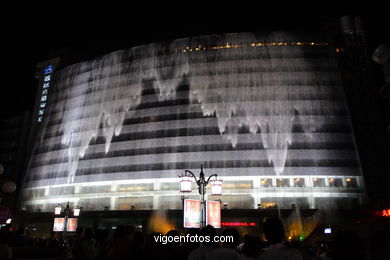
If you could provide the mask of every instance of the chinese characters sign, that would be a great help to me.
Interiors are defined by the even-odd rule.
[[[210,225],[214,227],[215,228],[221,228],[221,205],[219,201],[211,201],[207,200],[206,203],[206,225]]]
[[[65,218],[54,218],[54,220],[53,231],[57,232],[64,231],[65,222]]]
[[[390,209],[385,209],[377,211],[376,210],[376,215],[382,217],[390,217]]]
[[[45,114],[45,110],[47,103],[48,94],[52,78],[53,68],[54,67],[50,64],[46,66],[43,71],[43,82],[41,88],[41,92],[39,102],[38,117],[37,121],[40,122],[42,122],[44,114]]]
[[[186,199],[184,201],[184,219],[183,223],[185,228],[200,228],[201,220],[201,202],[200,200]]]
[[[68,218],[67,222],[67,226],[66,230],[69,232],[75,232],[77,228],[78,219],[76,218]]]

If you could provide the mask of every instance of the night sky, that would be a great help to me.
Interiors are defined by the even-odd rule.
[[[78,60],[74,61],[90,59],[106,53],[136,45],[185,37],[215,33],[243,32],[248,31],[258,32],[276,30],[285,30],[301,28],[311,28],[334,21],[345,15],[362,16],[366,24],[371,50],[389,38],[389,23],[383,11],[386,7],[375,6],[371,7],[361,6],[338,7],[316,1],[309,7],[311,11],[295,6],[295,9],[285,8],[283,12],[278,8],[267,8],[247,3],[238,7],[236,3],[222,2],[211,6],[195,2],[185,7],[179,2],[173,6],[155,6],[151,1],[142,6],[132,5],[132,7],[113,4],[109,6],[70,4],[66,1],[61,1],[65,4],[53,6],[50,2],[20,9],[19,5],[2,9],[1,19],[2,59],[1,80],[1,115],[14,115],[26,110],[32,110],[37,84],[34,76],[36,63],[42,60],[53,57],[60,51],[66,49],[76,54]],[[177,5],[180,9],[176,11]]]

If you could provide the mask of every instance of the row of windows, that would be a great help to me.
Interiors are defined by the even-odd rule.
[[[267,188],[270,187],[327,187],[358,187],[358,183],[356,178],[349,177],[347,178],[334,177],[330,178],[322,178],[312,178],[312,185],[306,182],[305,178],[276,178],[274,182],[271,178],[265,178],[261,179],[261,187]]]
[[[78,169],[76,172],[76,176],[84,176],[102,174],[124,173],[133,172],[136,177],[137,172],[144,171],[157,171],[172,170],[193,169],[197,168],[202,164],[207,168],[213,169],[228,168],[271,168],[273,167],[267,159],[262,160],[219,160],[204,162],[206,161],[177,162],[134,164],[114,166],[98,167],[93,167],[82,169]],[[284,167],[289,167],[293,169],[296,167],[313,167],[318,168],[325,167],[340,168],[339,171],[343,172],[344,168],[347,172],[351,169],[356,169],[360,166],[358,161],[353,159],[347,160],[342,160],[331,159],[327,160],[287,160]],[[68,177],[68,171],[54,171],[45,173],[41,172],[37,174],[32,174],[27,177],[30,181],[55,178]]]
[[[89,151],[79,160],[91,160],[105,158],[113,158],[130,156],[158,154],[181,153],[188,153],[222,151],[237,151],[260,150],[264,150],[263,143],[254,142],[252,143],[239,143],[234,147],[230,144],[214,144],[192,145],[169,146],[119,150],[109,151],[109,153]],[[293,142],[289,147],[289,151],[305,149],[306,150],[342,150],[347,152],[355,149],[353,142],[346,137],[344,142]],[[41,160],[36,157],[31,161],[30,168],[32,168],[47,165],[62,163],[67,163],[69,159],[60,155],[52,159],[48,159],[44,158]],[[43,154],[45,152],[41,150]]]
[[[357,177],[325,177],[311,178],[311,182],[303,177],[298,177],[294,178],[261,178],[260,183],[260,188],[284,187],[282,188],[295,187],[299,188],[306,187],[315,187],[322,188],[320,187],[340,188],[344,187],[351,188],[355,188],[359,187]],[[116,187],[116,192],[129,192],[152,191],[158,190],[165,191],[180,191],[180,186],[179,182],[162,182],[156,190],[153,183],[127,184],[121,184]],[[109,193],[113,191],[111,185],[100,185],[94,186],[87,185],[89,186],[80,186],[78,194],[90,194]],[[223,190],[248,189],[253,189],[253,181],[224,181],[222,187]],[[56,187],[50,188],[48,196],[57,196],[75,194],[75,186],[66,186],[64,187]],[[38,189],[27,190],[24,194],[23,198],[28,199],[44,197],[45,195],[45,189],[42,188]],[[194,181],[192,184],[192,190],[197,190],[197,186]],[[206,188],[210,190],[210,185]]]
[[[291,209],[293,204],[297,207],[301,209],[313,207],[317,208],[332,209],[340,208],[344,209],[359,208],[359,199],[352,197],[339,197],[335,198],[331,197],[314,197],[314,205],[310,205],[308,197],[261,197],[259,205],[254,205],[254,198],[249,195],[226,195],[217,197],[213,196],[208,196],[208,200],[220,200],[222,205],[223,209],[251,209],[260,207],[264,209],[270,208]],[[140,197],[117,197],[113,205],[111,198],[80,199],[77,204],[77,207],[82,207],[82,211],[124,210],[150,210],[157,206],[158,208],[167,209],[182,209],[182,201],[180,196],[159,196],[157,201],[153,201],[153,196],[144,196]],[[40,212],[43,208],[46,211],[53,212],[55,207],[59,204],[47,202],[45,203],[29,205],[24,205],[22,209],[32,212]],[[76,206],[76,203],[70,202],[70,207]],[[191,198],[198,198],[195,196],[188,196]],[[66,204],[65,200],[62,204]]]
[[[176,51],[179,52],[186,53],[189,52],[193,52],[209,50],[218,50],[225,49],[238,48],[259,47],[274,47],[279,46],[277,47],[296,46],[326,46],[330,45],[326,42],[313,42],[301,41],[298,41],[294,42],[255,42],[249,43],[231,44],[227,43],[223,45],[205,46],[199,45],[195,47],[191,47],[187,46],[186,48],[179,50]]]
[[[187,111],[188,107],[177,107],[177,113],[172,114],[158,115],[146,116],[142,116],[130,118],[125,119],[122,124],[124,126],[136,124],[148,123],[155,122],[172,121],[179,120],[198,119],[207,118],[215,118],[215,115],[205,117],[202,112],[185,112],[187,113],[179,112],[181,108]],[[329,111],[319,108],[313,108],[309,111],[302,106],[302,111],[300,108],[300,116],[316,116],[326,118],[327,116],[331,116],[335,119],[341,119],[348,114],[346,110],[345,111],[345,106],[340,104],[333,103],[327,105],[332,106],[331,110],[332,114],[328,114]],[[50,127],[54,126],[61,123],[61,119],[49,119],[48,126],[49,131],[45,132],[44,139],[59,136],[59,133],[56,131],[50,131]],[[330,127],[331,125],[348,125],[348,120],[337,120],[337,124],[333,121],[329,121],[333,124],[324,124],[324,127]],[[298,129],[302,123],[298,124],[294,124],[293,127]],[[83,129],[75,129],[75,133],[83,131]],[[87,119],[88,117],[76,119],[78,120]],[[231,118],[238,117],[241,115],[235,115]],[[255,116],[268,116],[259,114]]]
[[[241,76],[245,78],[253,74],[257,76],[252,76],[253,80],[241,85],[241,87],[254,87],[269,86],[271,82],[276,83],[286,82],[283,86],[295,85],[299,86],[304,85],[310,85],[314,86],[321,85],[333,85],[338,82],[333,79],[326,78],[325,74],[332,74],[337,73],[336,66],[331,66],[328,68],[318,67],[321,61],[316,61],[317,63],[310,64],[310,67],[306,66],[299,68],[298,65],[292,68],[291,64],[281,64],[278,67],[278,71],[276,72],[267,64],[263,65],[268,67],[261,68],[253,66],[246,66],[244,65],[240,67],[230,66],[223,67],[222,64],[216,64],[223,69],[218,70],[211,64],[204,64],[202,68],[197,71],[192,72],[189,77],[196,81],[197,76],[200,78],[219,75],[217,76],[221,77],[234,75],[239,80]],[[73,93],[67,93],[66,99],[78,97],[80,95],[84,95],[92,93],[96,94],[97,90],[96,87],[99,86],[99,79],[85,83],[74,80],[75,74],[71,77],[57,82],[58,90],[53,92],[58,97],[58,93],[63,93],[66,88],[72,88]],[[117,83],[111,87],[111,90],[123,88],[128,88],[134,85],[138,86],[138,82],[131,82],[131,73],[129,73],[118,76],[117,78],[111,77],[102,78],[103,81],[109,79]],[[271,73],[279,75],[284,72],[289,73],[305,73],[299,80],[295,79],[290,76],[290,82],[282,79],[268,79],[264,74],[264,77],[258,77],[263,73]],[[152,88],[150,87],[145,87],[149,84],[151,85],[157,80],[152,78],[142,82],[144,82],[142,86],[144,91]],[[191,81],[191,80],[184,78],[175,78],[178,82],[177,89],[182,84]],[[147,92],[143,92],[143,96],[147,95]],[[316,74],[317,78],[310,74]],[[73,79],[74,82],[68,79]],[[209,67],[212,68],[210,72]]]
[[[214,127],[185,128],[169,129],[150,131],[135,132],[127,133],[123,133],[118,136],[113,136],[111,142],[111,143],[136,140],[146,140],[164,138],[178,137],[195,136],[204,136],[208,135],[221,136],[219,128],[216,126]],[[351,130],[349,125],[333,125],[328,124],[320,126],[322,128],[316,132],[323,133],[350,133]],[[45,145],[40,145],[34,152],[34,154],[37,154],[55,151],[59,150],[68,149],[67,145],[60,143],[55,144]],[[106,141],[102,135],[91,141],[90,145],[106,144]],[[292,126],[291,132],[292,134],[297,133],[305,133],[304,129],[298,124]],[[251,134],[249,127],[242,126],[244,127],[239,128],[237,134]],[[79,147],[81,143],[81,142],[72,145],[73,148]]]
[[[148,58],[153,58],[157,57],[155,52],[152,52],[153,56],[147,56],[147,52],[141,51],[138,53],[132,50],[120,50],[120,56],[113,53],[106,55],[101,58],[73,65],[66,68],[59,74],[57,80],[64,81],[67,77],[76,75],[82,78],[86,78],[86,82],[91,78],[81,75],[84,74],[89,75],[97,63],[99,70],[103,71],[113,64],[104,65],[101,61],[115,55],[118,59],[116,65],[129,70],[135,65],[132,64],[140,64],[147,61]],[[299,52],[280,52],[280,50],[274,51],[258,51],[254,52],[249,48],[241,50],[239,53],[229,53],[229,55],[218,55],[218,52],[214,52],[213,61],[217,61],[221,62],[229,60],[243,59],[247,60],[270,59],[270,55],[272,58],[295,59],[301,57],[308,59],[313,58],[317,59],[322,58],[329,58],[330,54],[322,49],[306,48]],[[191,56],[191,64],[204,63],[204,56],[199,54],[199,58],[195,56]],[[171,58],[173,55],[161,55],[160,59],[162,60]],[[114,76],[114,72],[113,70],[110,76]]]
[[[297,102],[302,104],[300,110],[302,114],[313,115],[319,114],[320,115],[325,113],[321,110],[321,106],[332,105],[332,115],[337,115],[343,112],[343,107],[342,103],[343,97],[338,94],[334,94],[314,93],[305,97],[289,95],[288,97],[282,98],[257,97],[256,102],[262,102],[260,101],[271,102],[277,101],[284,102]],[[161,101],[155,100],[141,101],[139,105],[134,110],[138,112],[143,109],[157,108],[164,107],[164,108],[169,107],[181,106],[190,104],[189,97],[179,97],[178,99]],[[92,109],[95,104],[96,106],[96,100],[87,100],[82,103],[83,107],[79,107],[87,110],[86,111],[90,110],[90,112],[83,112],[82,117],[77,117],[77,120],[96,116],[96,112]],[[62,122],[63,118],[58,118],[58,116],[53,116],[58,112],[56,107],[50,111],[50,115],[54,117],[48,122],[48,126],[52,126]],[[220,102],[220,97],[216,96],[212,97],[208,96],[208,102],[218,104]],[[253,96],[248,96],[246,100],[240,100],[240,102],[253,102]],[[310,110],[306,109],[304,104],[311,104]],[[103,102],[113,102],[117,101],[113,99],[111,100],[106,100]],[[71,107],[68,109],[76,109],[76,107]],[[229,99],[226,95],[225,99]],[[57,102],[53,101],[53,105]],[[160,114],[155,116],[161,116]]]

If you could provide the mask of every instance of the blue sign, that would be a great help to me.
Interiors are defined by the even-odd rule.
[[[52,65],[48,65],[44,70],[44,74],[48,74],[52,73],[52,68],[53,70]]]

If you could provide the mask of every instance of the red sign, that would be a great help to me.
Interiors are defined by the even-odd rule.
[[[390,209],[382,209],[384,210],[377,211],[376,214],[377,216],[384,217],[390,217]]]
[[[68,218],[67,225],[66,231],[67,230],[69,232],[75,232],[77,228],[78,219],[76,218]]]
[[[53,231],[58,232],[64,231],[65,222],[65,218],[54,218],[54,220]]]
[[[220,201],[208,201],[210,200],[206,201],[206,225],[210,225],[214,227],[215,228],[221,228],[221,206]]]
[[[201,218],[201,202],[200,200],[186,199],[185,198],[184,203],[183,225],[186,228],[200,228]]]
[[[222,222],[221,225],[224,226],[254,226],[257,224],[253,222]]]

